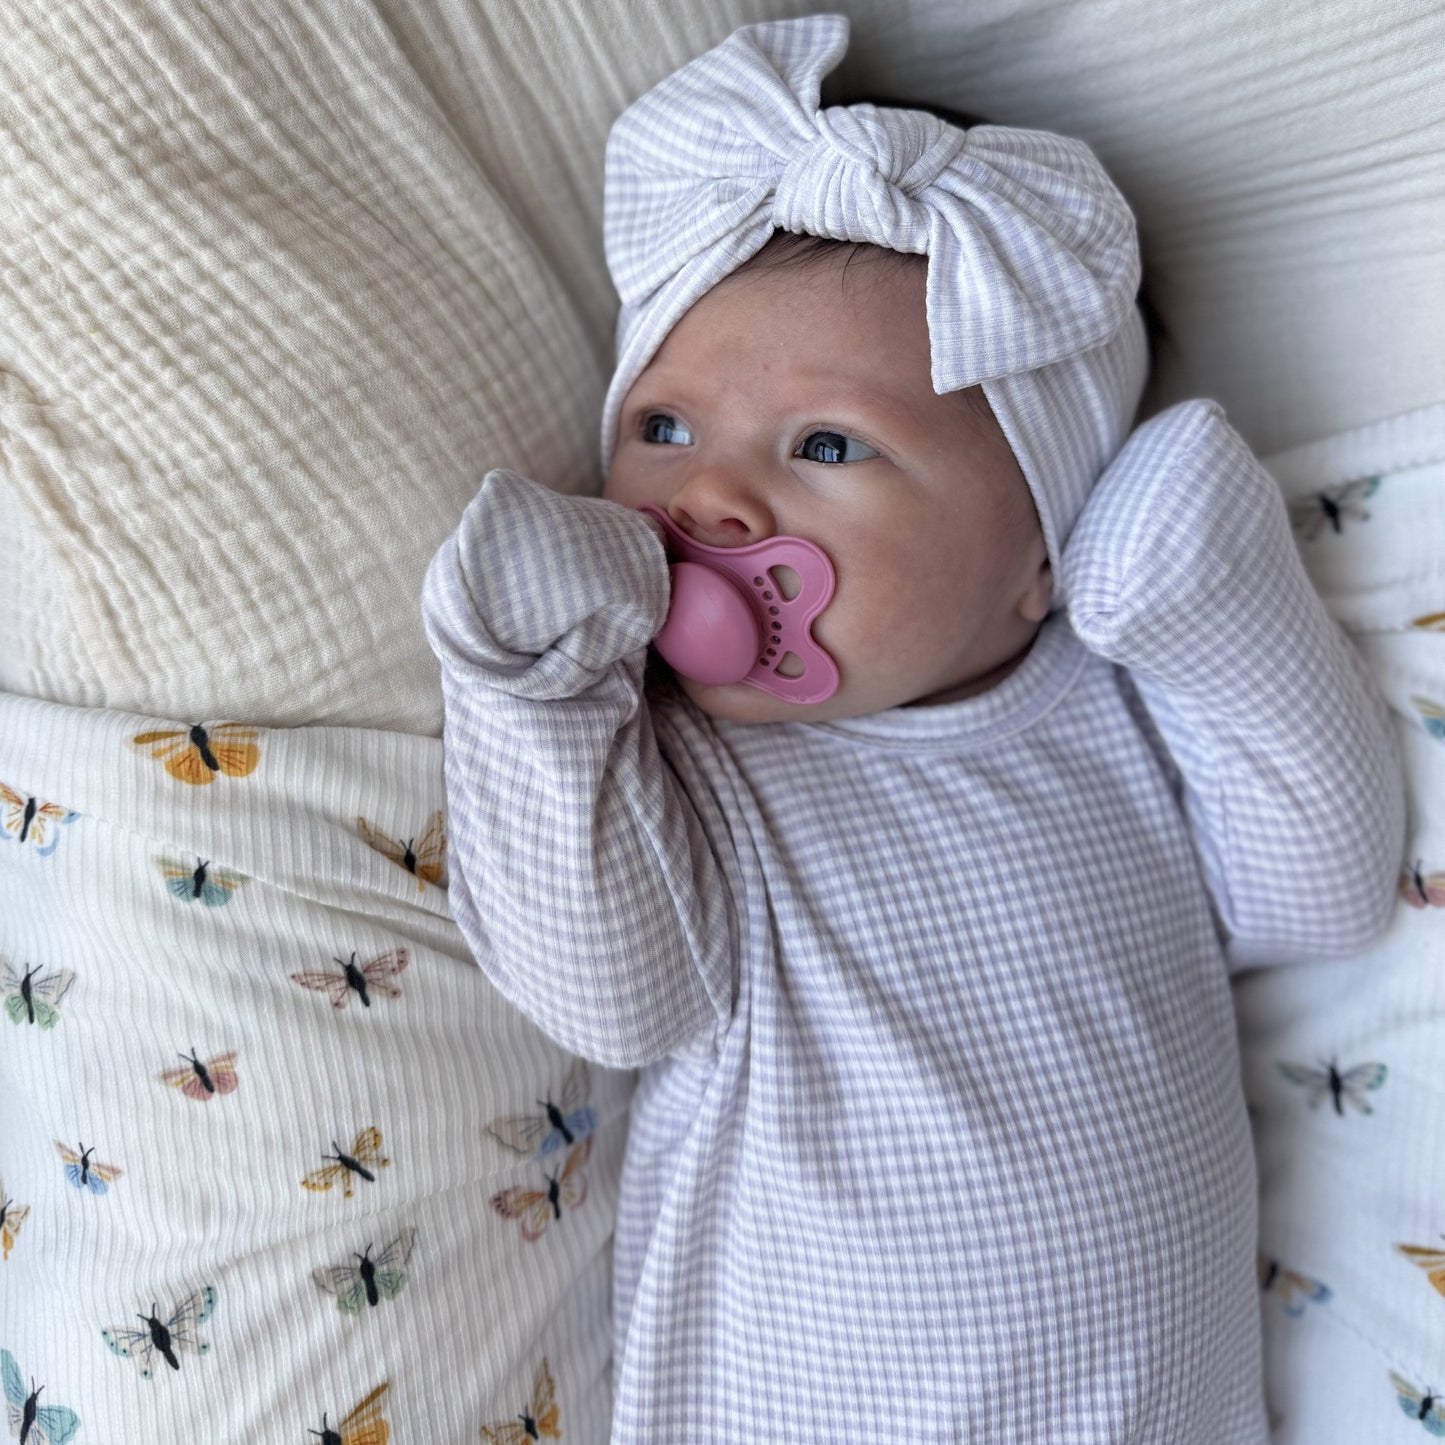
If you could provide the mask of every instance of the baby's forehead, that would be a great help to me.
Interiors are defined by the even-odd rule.
[[[839,268],[846,273],[857,264],[889,267],[899,271],[915,270],[926,272],[927,258],[925,254],[896,251],[870,242],[854,241],[779,230],[773,233],[758,252],[734,271],[728,279],[769,271],[784,273],[819,268]]]

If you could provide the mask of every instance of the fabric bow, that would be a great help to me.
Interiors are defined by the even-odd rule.
[[[676,322],[708,290],[754,255],[778,228],[928,256],[926,299],[933,387],[941,393],[1040,368],[1098,347],[1116,334],[1132,314],[1140,271],[1132,212],[1086,144],[1044,132],[985,125],[962,131],[925,112],[862,106],[819,108],[821,82],[845,54],[850,26],[843,15],[821,15],[745,27],[644,94],[615,123],[607,146],[604,230],[608,262],[623,303],[618,330],[618,362],[602,420],[604,457],[610,457],[620,400]]]

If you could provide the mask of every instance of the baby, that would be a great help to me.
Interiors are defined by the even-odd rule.
[[[1277,489],[1209,402],[1179,405],[1128,434],[1146,369],[1133,218],[1086,146],[1043,133],[983,125],[965,132],[920,111],[819,107],[819,84],[846,48],[846,20],[821,16],[748,27],[662,83],[622,115],[608,144],[608,257],[623,298],[617,371],[604,410],[605,501],[562,496],[508,472],[492,472],[429,573],[424,607],[446,687],[454,913],[495,985],[568,1049],[609,1066],[645,1066],[635,1097],[616,1241],[616,1441],[1262,1442],[1253,1162],[1231,1011],[1229,969],[1350,953],[1374,936],[1390,910],[1404,829],[1398,764],[1386,715],[1300,568]]]

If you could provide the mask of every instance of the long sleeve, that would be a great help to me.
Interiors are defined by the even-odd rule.
[[[726,873],[714,857],[700,819],[659,753],[642,689],[646,647],[666,616],[670,585],[663,546],[642,516],[608,502],[560,495],[510,472],[493,471],[430,566],[422,598],[427,634],[443,670],[452,911],[484,969],[502,992],[563,1046],[595,1061],[621,1067],[640,1065],[708,1036],[732,1008],[734,934]]]
[[[1183,780],[1185,807],[1235,967],[1346,955],[1370,942],[1389,916],[1404,842],[1403,782],[1395,732],[1358,655],[1325,610],[1300,563],[1278,488],[1211,402],[1188,402],[1164,412],[1137,430],[1096,488],[1064,553],[1062,572],[1072,625],[1087,647],[1129,670]]]

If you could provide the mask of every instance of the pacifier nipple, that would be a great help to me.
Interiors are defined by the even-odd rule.
[[[811,637],[811,623],[832,600],[836,574],[822,549],[800,537],[780,536],[740,548],[711,547],[692,540],[660,509],[650,505],[641,509],[664,529],[671,559],[672,599],[668,616],[652,645],[678,674],[710,686],[742,682],[789,702],[818,703],[832,696],[840,683],[834,659]],[[786,595],[778,577],[797,582],[791,596]]]

